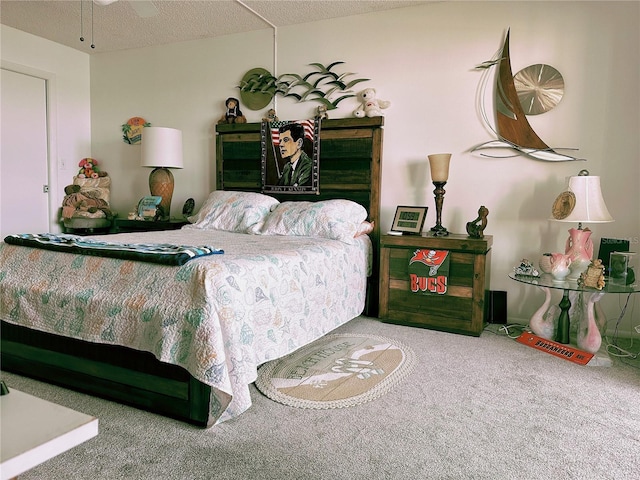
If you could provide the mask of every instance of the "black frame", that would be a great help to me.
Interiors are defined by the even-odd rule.
[[[262,193],[319,194],[319,167],[320,145],[320,128],[321,120],[318,116],[312,119],[303,120],[268,122],[261,122],[261,163]],[[308,185],[300,186],[279,186],[278,182],[284,165],[288,163],[288,159],[283,159],[279,149],[274,143],[273,133],[278,131],[280,127],[295,123],[302,124],[305,128],[305,135],[303,140],[302,149],[311,160],[311,177]]]
[[[397,206],[396,212],[394,218],[391,229],[391,231],[397,232],[401,232],[404,234],[421,234],[423,229],[428,209],[428,207],[414,206]],[[418,218],[412,219],[403,218],[407,214],[418,214]]]

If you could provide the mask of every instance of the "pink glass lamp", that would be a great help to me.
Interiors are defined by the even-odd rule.
[[[582,223],[608,223],[614,221],[605,204],[602,193],[599,176],[591,176],[587,170],[583,170],[576,176],[569,177],[568,189],[558,197],[554,205],[552,220],[563,222],[578,223],[578,228],[572,228],[568,230],[570,235],[565,244],[565,253],[571,256],[571,272],[567,278],[568,281],[577,281],[581,273],[585,271],[593,259],[594,246],[591,237],[592,232],[588,227],[583,230]]]
[[[162,212],[162,219],[170,219],[170,208],[174,187],[174,178],[170,168],[183,168],[182,132],[176,129],[163,127],[145,127],[142,132],[141,149],[141,166],[154,168],[149,177],[149,186],[151,195],[163,197],[160,205]]]

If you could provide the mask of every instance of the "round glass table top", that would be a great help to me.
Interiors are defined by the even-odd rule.
[[[620,294],[640,292],[640,283],[637,282],[630,285],[624,285],[613,283],[609,277],[605,277],[605,286],[600,290],[589,287],[581,287],[576,281],[564,281],[558,282],[549,274],[542,274],[538,277],[522,275],[517,275],[512,272],[507,276],[512,279],[522,283],[544,287],[552,288],[562,290],[566,290],[582,292],[620,293]]]

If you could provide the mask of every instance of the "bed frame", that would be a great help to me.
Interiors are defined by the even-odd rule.
[[[183,368],[158,361],[152,354],[118,346],[90,343],[15,326],[3,321],[1,327],[1,351],[2,369],[133,406],[201,426],[207,426],[210,393],[210,387],[195,379]],[[328,120],[323,121],[320,136],[320,172],[319,195],[272,195],[282,201],[304,200],[315,201],[336,198],[350,199],[363,205],[369,212],[369,219],[376,224],[371,237],[374,247],[373,275],[369,279],[365,314],[377,317],[378,292],[379,230],[382,136],[383,117],[376,118]],[[217,190],[260,191],[260,123],[221,125],[216,126]]]

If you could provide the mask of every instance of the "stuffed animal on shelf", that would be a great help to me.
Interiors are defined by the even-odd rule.
[[[102,172],[98,166],[98,160],[88,157],[81,160],[78,165],[80,167],[77,176],[80,178],[97,178],[107,176],[107,172]]]
[[[387,109],[390,105],[389,101],[380,100],[376,98],[376,90],[373,88],[368,88],[358,93],[358,98],[362,105],[357,109],[354,112],[355,117],[359,118],[368,117],[383,116],[382,109]]]
[[[62,215],[63,219],[79,218],[104,218],[111,219],[113,214],[103,192],[104,187],[84,187],[80,184],[75,183],[64,188],[65,194],[62,205]],[[102,182],[106,181],[107,189],[110,184],[110,177],[102,177]],[[82,182],[82,178],[74,180]]]
[[[218,122],[218,124],[224,124],[245,123],[247,122],[246,118],[242,113],[239,107],[239,99],[232,97],[228,97],[225,102],[226,109],[225,113]]]
[[[262,119],[263,122],[274,122],[278,121],[278,117],[277,117],[275,109],[269,109],[265,118],[264,116]]]
[[[329,119],[329,115],[328,114],[326,105],[322,105],[317,107],[317,113],[316,115],[320,120]]]

